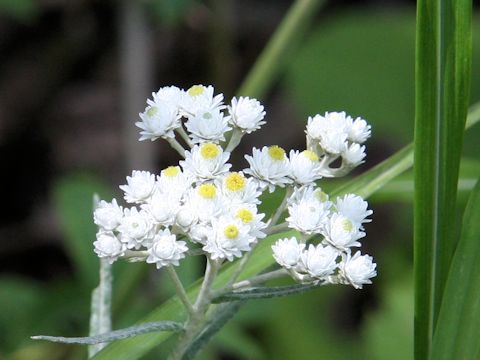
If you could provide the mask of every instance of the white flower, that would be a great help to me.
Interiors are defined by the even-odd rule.
[[[320,189],[316,189],[313,187],[306,187],[295,191],[292,195],[288,202],[289,203],[288,210],[289,215],[286,219],[288,226],[301,232],[307,234],[319,233],[323,230],[330,214],[330,209],[331,204],[323,194],[324,194]]]
[[[230,156],[230,152],[224,152],[220,146],[212,143],[202,143],[204,144],[194,146],[191,151],[185,151],[185,160],[179,162],[187,176],[193,177],[196,182],[201,182],[213,179],[227,173],[232,164],[227,163]]]
[[[158,269],[164,266],[172,265],[179,266],[179,260],[185,258],[185,253],[188,249],[184,241],[176,241],[175,235],[171,234],[169,230],[167,229],[159,232],[154,238],[151,246],[148,250],[149,255],[145,262],[150,263],[155,263],[157,268]]]
[[[351,117],[347,117],[346,122],[347,122],[346,129],[348,136],[348,140],[352,142],[361,144],[365,142],[369,138],[371,134],[371,126],[367,124],[365,120],[359,117],[357,117],[354,121]]]
[[[173,194],[163,193],[157,192],[149,199],[147,203],[142,205],[141,207],[150,214],[154,221],[155,222],[164,226],[173,225],[177,213],[180,207],[180,199]]]
[[[318,141],[320,146],[324,152],[336,155],[343,153],[347,145],[346,141],[348,135],[346,131],[347,120],[345,112],[334,112],[328,113],[327,111],[323,117],[318,114],[313,117],[308,117],[307,131],[307,136],[314,140]]]
[[[208,222],[217,217],[225,211],[225,203],[221,193],[214,184],[208,183],[204,183],[195,188],[193,188],[187,193],[184,201],[183,208],[189,209],[191,213],[195,214],[196,218],[201,222]]]
[[[356,252],[353,257],[349,254],[347,254],[346,259],[342,262],[341,269],[340,273],[345,277],[345,280],[357,289],[361,289],[364,284],[371,284],[371,278],[377,276],[376,269],[376,265],[373,261],[373,257],[366,255],[362,256],[360,252]]]
[[[343,158],[344,161],[350,166],[357,166],[365,161],[364,160],[364,159],[366,155],[365,150],[365,146],[361,146],[356,143],[354,143],[347,147],[346,147],[345,151],[341,154]]]
[[[286,184],[290,184],[293,181],[288,177],[291,173],[289,160],[285,154],[285,150],[278,146],[264,146],[261,151],[253,147],[252,156],[245,155],[245,159],[249,162],[250,168],[245,169],[244,172],[253,176],[259,182],[259,186],[264,189],[268,187],[269,192],[273,192],[276,186],[284,187]]]
[[[120,189],[124,191],[125,193],[124,197],[127,202],[132,203],[140,203],[144,202],[152,195],[156,188],[155,183],[155,175],[154,175],[147,171],[140,171],[134,170],[131,177],[127,176],[127,185],[121,185]]]
[[[265,116],[264,108],[257,99],[246,97],[239,97],[238,101],[235,97],[231,100],[231,105],[227,107],[230,114],[229,120],[232,125],[247,133],[250,133],[260,128],[266,122],[261,120],[263,120]]]
[[[228,126],[228,119],[223,116],[219,109],[207,110],[209,109],[197,111],[194,115],[189,116],[185,126],[190,133],[190,137],[193,143],[212,142],[217,143],[225,140],[224,134],[232,128]]]
[[[105,230],[114,230],[120,223],[123,216],[123,211],[122,207],[117,204],[116,199],[113,199],[111,203],[101,200],[94,212],[94,223],[99,226]]]
[[[187,90],[185,96],[183,97],[181,107],[186,116],[197,114],[196,113],[201,110],[215,110],[224,108],[223,103],[223,94],[219,94],[214,97],[214,89],[212,86],[194,85]]]
[[[242,251],[248,251],[251,249],[250,244],[255,240],[249,233],[249,228],[243,224],[240,220],[227,217],[222,217],[218,219],[212,219],[212,226],[213,232],[212,236],[208,237],[203,250],[210,254],[211,259],[226,259],[230,261],[233,261],[235,257],[242,257]]]
[[[185,91],[175,86],[168,86],[160,88],[157,92],[152,93],[153,100],[148,99],[147,104],[151,106],[157,106],[157,104],[165,102],[173,106],[178,110],[183,100],[186,95]]]
[[[172,198],[180,199],[183,195],[190,187],[192,183],[192,179],[181,171],[181,168],[178,166],[169,166],[161,171],[161,175],[157,177],[157,181],[156,185],[157,189],[160,193],[166,194]]]
[[[258,190],[257,183],[253,179],[245,177],[242,172],[231,172],[224,175],[221,180],[221,187],[222,191],[225,196],[233,205],[238,204],[242,204],[246,203],[251,204],[258,204],[261,202],[258,198],[262,193]]]
[[[324,246],[320,244],[316,246],[310,244],[307,250],[303,251],[300,258],[301,266],[307,273],[313,277],[318,278],[323,278],[332,274],[336,270],[337,266],[336,260],[339,255],[337,250],[330,246]]]
[[[345,251],[351,247],[357,247],[362,245],[357,240],[365,236],[365,233],[359,230],[358,224],[353,222],[348,218],[343,215],[338,213],[334,213],[326,224],[322,233],[325,237],[326,241],[338,249]]]
[[[96,241],[93,243],[95,248],[94,247],[94,252],[101,258],[107,258],[111,264],[121,256],[125,254],[126,247],[113,233],[109,231],[105,232],[101,231],[96,234]]]
[[[295,268],[300,260],[301,254],[305,247],[305,244],[298,243],[297,239],[294,237],[288,238],[280,239],[272,246],[273,256],[278,264],[287,269]]]
[[[262,221],[265,215],[266,214],[259,214],[255,205],[245,203],[233,208],[232,216],[240,220],[249,227],[249,234],[257,239],[265,238],[266,234],[262,230],[266,228],[267,224]]]
[[[344,196],[337,198],[335,206],[338,212],[339,213],[345,216],[353,222],[361,229],[364,229],[360,224],[371,221],[371,219],[367,219],[367,216],[369,216],[374,212],[368,209],[368,203],[361,198],[360,196],[352,194],[348,194]]]
[[[311,185],[317,180],[321,178],[321,172],[322,168],[318,156],[314,152],[309,150],[305,150],[301,152],[293,150],[291,150],[289,155],[291,168],[291,172],[290,176],[296,184],[303,185]]]
[[[141,136],[139,140],[141,141],[149,139],[153,141],[161,137],[165,139],[170,138],[174,138],[174,130],[180,126],[180,120],[181,116],[179,115],[178,110],[174,105],[164,101],[158,100],[152,105],[147,106],[144,112],[139,114],[142,121],[134,123],[135,125],[144,131],[139,132]]]
[[[128,250],[133,248],[138,249],[143,246],[147,247],[154,235],[153,223],[151,218],[146,211],[142,210],[140,212],[134,207],[130,209],[124,209],[124,216],[118,228],[120,235],[120,240],[124,243],[126,243]]]
[[[196,209],[188,204],[180,207],[180,208],[176,214],[175,220],[175,224],[179,226],[182,230],[187,231],[194,225],[199,221],[196,211]]]

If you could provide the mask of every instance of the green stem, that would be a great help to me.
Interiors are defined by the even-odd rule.
[[[189,300],[185,290],[182,283],[177,274],[173,266],[172,265],[168,266],[167,265],[167,270],[175,286],[176,291],[177,295],[182,302],[188,312],[191,317],[195,312],[192,305]]]
[[[174,149],[183,157],[181,158],[185,158],[185,150],[183,147],[176,139],[172,138],[168,138],[167,141],[173,149]]]

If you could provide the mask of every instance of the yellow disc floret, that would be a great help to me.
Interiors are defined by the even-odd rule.
[[[328,194],[319,189],[317,189],[314,193],[318,200],[322,202],[325,202],[329,199]]]
[[[232,240],[238,237],[239,233],[239,229],[234,225],[232,224],[225,227],[224,232],[225,237]]]
[[[216,187],[212,184],[203,184],[198,187],[198,191],[199,195],[206,199],[211,199],[215,197],[216,195]]]
[[[353,228],[353,226],[352,222],[348,219],[343,219],[342,222],[342,226],[344,230],[348,232],[352,232]]]
[[[313,162],[315,162],[319,160],[317,154],[310,150],[304,150],[301,154]]]
[[[245,208],[240,208],[242,209],[239,209],[236,215],[236,217],[240,219],[243,223],[247,224],[251,222],[253,219],[253,213],[249,210]]]
[[[285,159],[285,150],[282,148],[276,145],[272,146],[271,145],[268,149],[268,153],[270,157],[274,160],[280,161]]]
[[[203,94],[205,91],[205,87],[202,85],[194,85],[187,90],[187,94],[193,97],[193,96],[197,96]]]
[[[219,146],[215,144],[211,143],[203,143],[205,144],[201,145],[200,152],[201,156],[206,159],[212,159],[216,158],[219,154],[220,153]]]
[[[225,184],[227,189],[231,191],[238,191],[244,189],[246,181],[244,176],[237,172],[232,172],[226,177]]]
[[[177,166],[170,166],[168,167],[161,172],[167,177],[173,177],[177,176],[180,172],[180,168]]]

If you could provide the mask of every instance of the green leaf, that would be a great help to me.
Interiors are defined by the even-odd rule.
[[[142,334],[153,332],[162,331],[177,332],[183,330],[183,324],[178,322],[170,321],[160,321],[158,322],[154,322],[146,323],[122,329],[113,331],[99,335],[86,337],[60,337],[40,335],[30,337],[34,340],[43,340],[62,343],[90,345],[103,343],[117,340],[124,339]]]
[[[415,275],[415,354],[418,359],[424,359],[428,357],[434,330],[451,261],[456,245],[456,198],[459,167],[469,96],[471,72],[471,0],[422,0],[417,2],[416,79],[415,164],[415,192],[414,221],[415,257],[414,261]]]
[[[463,219],[462,233],[451,266],[435,331],[432,349],[432,359],[443,359],[447,360],[464,359],[478,359],[480,355],[480,302],[480,243],[479,239],[480,229],[480,179],[471,194]]]
[[[261,299],[286,296],[289,295],[302,293],[316,288],[321,286],[323,284],[309,284],[305,285],[301,284],[296,284],[296,285],[269,287],[264,286],[262,287],[257,287],[246,290],[232,292],[224,294],[212,300],[213,303],[220,303],[225,302],[242,300]]]
[[[97,336],[111,331],[111,310],[112,288],[112,266],[107,259],[103,258],[100,259],[99,284],[92,292],[90,318],[90,323],[89,336]],[[88,351],[89,357],[93,357],[93,355],[107,345],[104,343],[102,344],[96,344],[89,347]]]
[[[265,48],[260,55],[239,89],[238,95],[261,98],[271,89],[280,72],[285,66],[290,58],[296,54],[295,50],[301,36],[313,19],[317,9],[327,1],[324,0],[297,0],[292,6],[288,13]]]

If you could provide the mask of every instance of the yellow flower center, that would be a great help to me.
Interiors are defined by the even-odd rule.
[[[245,186],[245,181],[246,183],[244,176],[240,174],[237,172],[233,172],[227,176],[226,179],[226,186],[228,190],[233,191],[237,191],[242,190]]]
[[[301,154],[306,157],[313,162],[315,162],[319,160],[318,156],[313,151],[309,150],[304,150]]]
[[[162,171],[163,174],[168,177],[173,177],[177,176],[180,172],[180,168],[177,166],[170,166],[168,167]]]
[[[216,187],[212,184],[203,184],[198,187],[198,191],[199,195],[206,199],[211,199],[215,197],[216,195]]]
[[[158,112],[158,108],[156,107],[152,107],[147,110],[147,114],[150,118],[151,117],[155,116]]]
[[[347,219],[343,219],[342,222],[342,226],[345,231],[350,232],[353,230],[353,225],[351,221]]]
[[[197,96],[203,94],[205,91],[205,87],[202,85],[194,85],[187,90],[187,94],[190,96]]]
[[[318,200],[322,202],[324,202],[328,200],[328,194],[319,189],[314,192],[314,193]]]
[[[268,149],[268,153],[271,158],[278,161],[284,160],[285,156],[285,150],[282,148],[276,145],[272,146],[271,145]]]
[[[242,209],[239,209],[236,215],[236,217],[240,219],[243,223],[247,224],[251,222],[253,219],[253,213],[249,210],[245,208],[240,208]]]
[[[233,225],[228,225],[224,230],[224,235],[229,239],[234,239],[238,236],[239,232],[237,226]]]
[[[210,143],[206,143],[201,146],[200,151],[201,156],[206,159],[212,159],[216,158],[219,154],[219,148],[216,144]]]

